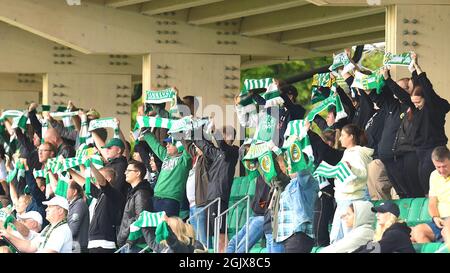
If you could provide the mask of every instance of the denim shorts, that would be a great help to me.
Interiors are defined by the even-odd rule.
[[[435,221],[430,221],[432,222],[426,223],[429,225],[433,232],[435,237],[435,242],[443,242],[443,238],[441,233],[442,229],[436,226],[437,225],[433,222]],[[444,220],[446,219],[445,217]]]

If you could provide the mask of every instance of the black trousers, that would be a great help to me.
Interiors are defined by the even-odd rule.
[[[314,240],[303,232],[297,232],[283,242],[285,250],[285,253],[310,253],[314,245]]]
[[[422,188],[419,178],[419,161],[417,157],[415,150],[414,152],[408,152],[401,156],[391,159],[382,159],[383,164],[385,165],[388,176],[393,186],[400,198],[410,198],[425,197],[425,193]]]
[[[321,190],[322,192],[321,196],[316,199],[314,211],[313,229],[315,238],[315,246],[322,247],[330,245],[329,229],[329,225],[332,223],[335,211],[334,192],[332,185],[329,185]]]
[[[420,149],[416,150],[416,154],[418,158],[419,162],[419,166],[418,170],[419,180],[422,190],[425,194],[428,194],[429,190],[429,181],[430,175],[435,169],[435,167],[432,161],[431,156],[432,152],[434,148],[429,148],[431,149],[423,149],[425,150]]]
[[[115,249],[108,249],[97,247],[99,248],[92,248],[88,249],[88,252],[91,253],[113,253],[117,250]]]

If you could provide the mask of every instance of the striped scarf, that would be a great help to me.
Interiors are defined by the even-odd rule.
[[[274,79],[272,78],[265,78],[261,79],[245,79],[244,82],[244,86],[242,90],[241,91],[240,96],[242,96],[247,95],[249,90],[256,89],[264,88],[266,89],[273,83]]]
[[[175,120],[160,117],[144,116],[137,116],[136,120],[138,128],[150,128],[154,127],[159,128],[163,128],[170,129],[172,126],[172,124]]]
[[[305,127],[305,124],[306,120],[299,119],[301,120],[293,120],[288,123],[287,128],[285,132],[284,137],[287,138],[292,135],[296,135],[299,139],[301,139],[307,135],[307,131]]]
[[[114,130],[114,134],[113,138],[120,138],[119,131],[119,127],[118,129],[117,123],[115,118],[109,117],[111,118],[104,118],[92,120],[89,124],[88,132],[89,131],[90,132],[97,129],[102,128],[111,128]]]
[[[274,133],[276,132],[276,128],[278,123],[278,120],[274,117],[266,113],[264,114],[262,118],[258,120],[258,122],[257,126],[253,139],[257,141],[259,144],[259,142],[263,142],[272,141],[274,137]]]
[[[311,122],[314,120],[315,116],[326,109],[331,105],[335,105],[336,109],[336,122],[343,118],[347,117],[347,115],[344,109],[340,98],[338,94],[334,94],[329,97],[321,102],[314,108],[309,112],[307,116],[307,120]]]
[[[55,190],[55,195],[57,195],[63,197],[67,199],[67,192],[69,185],[70,175],[67,171],[64,175],[58,175],[58,179],[57,186]]]
[[[41,112],[65,112],[67,108],[65,106],[47,105],[39,105],[36,109],[36,111],[40,113]]]
[[[335,166],[333,166],[329,164],[324,161],[322,161],[319,165],[315,171],[313,175],[315,177],[334,178],[341,183],[346,183],[356,179],[356,177],[351,171],[349,167],[344,162],[340,162]]]
[[[265,107],[266,108],[282,105],[284,102],[284,100],[280,97],[280,93],[276,84],[277,83],[272,83],[267,87],[267,91],[261,96],[266,100]]]
[[[28,118],[27,114],[25,112],[17,110],[5,110],[0,117],[0,121],[2,122],[7,118],[12,118],[12,128],[19,128],[25,131]]]
[[[129,240],[133,241],[138,239],[143,236],[142,233],[141,228],[148,227],[157,227],[162,221],[163,223],[163,217],[166,213],[164,211],[158,212],[155,213],[146,211],[142,211],[139,216],[137,220],[133,222],[130,226],[130,232],[128,237],[128,241]]]

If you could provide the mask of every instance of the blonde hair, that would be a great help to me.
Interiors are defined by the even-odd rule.
[[[389,216],[384,225],[380,225],[379,222],[377,223],[373,241],[377,242],[380,241],[385,231],[386,230],[394,224],[397,223],[401,223],[404,221],[401,221],[393,214],[389,212],[386,213],[389,213]]]
[[[190,237],[186,228],[186,224],[183,222],[181,218],[177,217],[169,217],[167,221],[167,222],[169,226],[180,242],[186,245],[190,245],[191,240]],[[166,240],[164,240],[160,242],[168,247]]]

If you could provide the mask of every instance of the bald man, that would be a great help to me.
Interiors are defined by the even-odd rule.
[[[50,128],[45,132],[44,137],[45,142],[48,142],[54,145],[57,149],[56,157],[60,156],[61,155],[65,158],[74,157],[75,155],[75,151],[73,147],[65,143],[57,130],[53,128]]]

